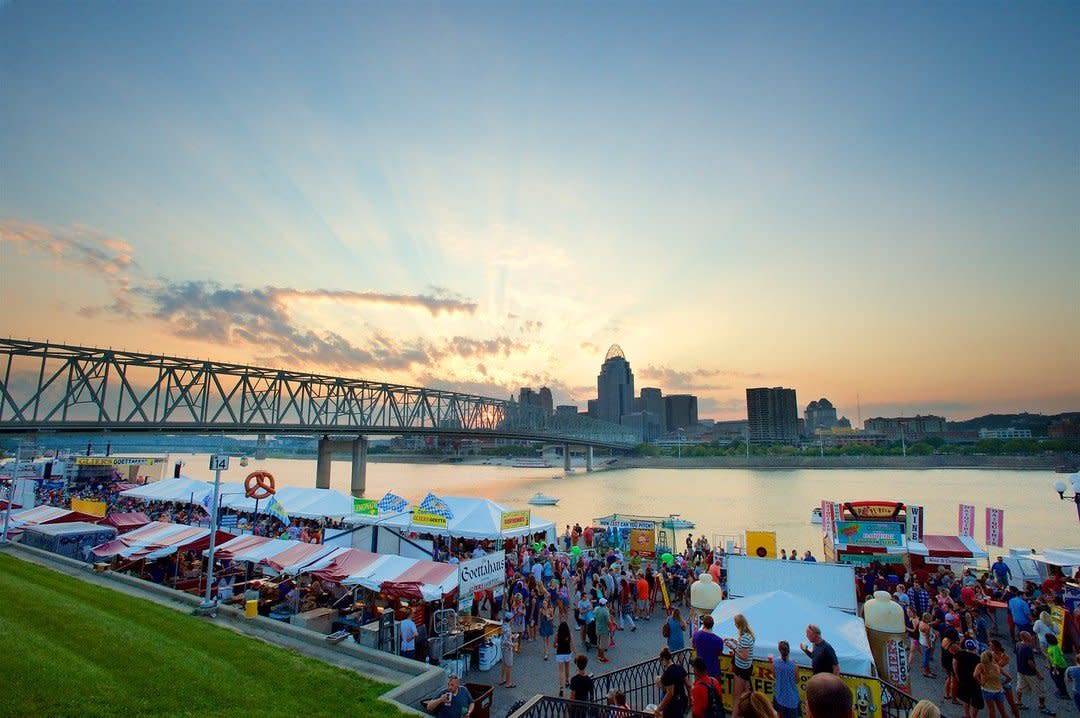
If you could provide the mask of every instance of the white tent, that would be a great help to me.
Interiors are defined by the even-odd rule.
[[[547,533],[550,540],[554,540],[555,523],[531,514],[530,526],[502,531],[502,514],[510,509],[484,498],[447,496],[440,497],[454,517],[447,520],[446,528],[412,523],[412,515],[407,512],[387,516],[353,515],[346,519],[347,523],[369,525],[373,524],[404,532],[414,532],[459,538],[492,540],[528,536],[538,533]]]
[[[205,496],[213,490],[213,485],[203,481],[182,476],[150,483],[120,492],[120,496],[147,501],[189,502],[200,503]]]
[[[308,518],[312,519],[333,517],[338,518],[353,514],[353,497],[336,490],[308,487],[283,486],[279,488],[274,496],[290,517]],[[238,496],[226,496],[222,505],[237,511],[254,512],[256,504],[255,500],[247,497],[242,493]],[[261,512],[270,499],[263,499],[259,504]]]
[[[874,663],[863,620],[841,611],[825,607],[785,591],[774,591],[742,598],[723,601],[711,612],[715,622],[714,632],[723,637],[736,637],[738,633],[732,620],[736,614],[744,614],[756,637],[753,657],[764,660],[770,655],[778,655],[778,642],[786,639],[791,646],[790,658],[799,665],[810,666],[810,660],[797,646],[806,641],[805,630],[808,624],[814,624],[821,628],[823,638],[831,644],[837,654],[841,672],[865,676],[873,675]]]

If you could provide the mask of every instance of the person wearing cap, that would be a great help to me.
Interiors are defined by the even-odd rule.
[[[610,644],[611,632],[610,634],[611,616],[608,607],[608,600],[602,596],[599,600],[599,605],[593,613],[593,617],[595,624],[598,652],[598,660],[602,663],[607,663],[611,661],[606,656],[606,651]]]
[[[959,650],[954,654],[953,665],[956,678],[956,696],[964,705],[964,718],[974,718],[985,705],[981,687],[975,675],[980,662],[977,643],[974,639],[968,638],[958,642]]]

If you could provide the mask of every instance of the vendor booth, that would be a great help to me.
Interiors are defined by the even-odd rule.
[[[988,554],[973,538],[966,536],[938,535],[925,534],[921,541],[910,541],[907,546],[912,569],[927,565],[972,565],[988,560]]]
[[[804,640],[807,624],[815,624],[821,628],[823,637],[835,648],[841,672],[862,676],[874,676],[874,661],[863,621],[842,611],[825,607],[794,594],[781,590],[742,598],[723,601],[711,612],[715,622],[714,633],[725,638],[739,635],[732,620],[737,613],[744,615],[752,628],[756,638],[753,657],[761,660],[775,654],[779,640],[786,640],[792,645],[791,660],[801,666],[810,666],[810,659],[796,647]]]
[[[150,523],[150,519],[145,513],[139,512],[128,512],[124,513],[112,513],[107,515],[99,524],[114,527],[121,533],[140,528]]]
[[[37,548],[80,561],[89,561],[92,557],[92,547],[114,538],[117,533],[114,527],[82,522],[70,522],[45,525],[27,526],[20,539],[21,544]]]
[[[207,548],[210,542],[210,529],[203,527],[157,522],[152,522],[142,527],[121,535],[113,540],[94,547],[93,552],[98,558],[155,559],[173,555],[179,551],[200,551]],[[232,534],[222,531],[217,531],[216,542],[225,542],[232,538]]]
[[[352,514],[354,509],[353,497],[336,490],[330,489],[283,486],[277,489],[274,497],[290,517],[311,519],[340,518]],[[257,501],[241,492],[222,499],[222,506],[234,511],[252,513],[258,508]],[[266,506],[266,501],[262,501],[262,506]]]
[[[651,559],[671,551],[675,537],[671,516],[664,517],[626,514],[613,514],[593,519],[604,531],[594,534],[594,544],[599,548],[611,547],[619,549],[630,556]]]
[[[25,528],[30,526],[77,522],[97,523],[100,517],[57,507],[43,505],[32,508],[20,510],[13,510],[10,515],[8,530],[9,536],[17,535]]]

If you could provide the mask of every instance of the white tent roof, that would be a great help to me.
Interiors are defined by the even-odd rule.
[[[311,518],[344,517],[353,513],[353,497],[336,490],[308,487],[283,486],[277,490],[275,497],[290,517]],[[222,505],[238,511],[254,512],[256,500],[247,497],[241,492],[239,496],[226,496]],[[260,501],[260,510],[268,504],[269,499]]]
[[[200,503],[204,496],[213,489],[212,484],[187,477],[182,476],[150,483],[120,492],[121,496],[149,501],[189,502]]]
[[[501,531],[502,514],[510,509],[484,498],[445,496],[441,498],[454,516],[448,520],[446,529],[412,524],[411,514],[407,513],[385,516],[353,515],[347,518],[348,523],[373,524],[406,532],[413,531],[419,533],[449,536],[456,538],[484,539],[513,538],[555,530],[555,523],[532,515],[529,527]]]
[[[836,652],[842,672],[866,676],[873,675],[873,657],[869,646],[863,620],[844,612],[819,605],[793,594],[781,590],[742,598],[723,601],[711,612],[715,622],[714,633],[724,637],[734,637],[738,635],[733,622],[734,616],[740,613],[746,617],[756,637],[753,657],[764,660],[770,655],[778,655],[778,642],[786,639],[793,648],[790,654],[791,660],[800,665],[810,666],[810,659],[796,647],[805,640],[805,628],[812,623],[821,628],[824,639],[830,643]]]

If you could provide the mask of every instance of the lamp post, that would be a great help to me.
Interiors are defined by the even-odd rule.
[[[1054,487],[1058,494],[1061,500],[1072,500],[1076,505],[1078,520],[1080,520],[1080,471],[1069,476],[1069,482],[1073,491],[1073,495],[1069,496],[1065,495],[1066,487],[1065,482],[1060,480],[1055,483]]]

